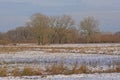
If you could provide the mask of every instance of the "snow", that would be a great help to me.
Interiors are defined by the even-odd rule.
[[[1,63],[4,62],[3,64],[6,63],[10,65],[16,64],[14,65],[16,65],[20,63],[24,65],[25,63],[26,65],[29,64],[35,65],[35,64],[40,66],[43,67],[47,65],[49,65],[55,63],[59,63],[63,62],[66,65],[71,67],[72,66],[77,62],[80,65],[86,62],[86,64],[90,65],[91,66],[96,65],[94,66],[105,67],[105,68],[109,66],[107,65],[112,65],[117,62],[119,65],[120,63],[120,56],[118,55],[114,55],[98,54],[88,54],[72,53],[48,53],[41,51],[21,51],[23,52],[19,52],[7,54],[0,54],[0,61]]]
[[[8,76],[10,77],[0,77],[0,80],[120,80],[120,73],[105,73],[107,74],[104,73],[102,74],[82,74],[74,75],[76,74],[70,75],[52,75],[46,76],[48,75],[42,76],[30,76],[16,77]]]
[[[120,43],[99,43],[101,44],[95,43],[89,43],[87,44],[54,44],[46,45],[44,46],[55,47],[101,47],[114,46],[112,47],[116,46],[119,46],[120,48]]]
[[[29,63],[34,62],[59,62],[63,61],[67,63],[73,63],[77,61],[77,62],[82,61],[98,61],[102,62],[106,61],[106,62],[110,60],[116,61],[114,60],[120,61],[120,56],[118,55],[114,55],[98,54],[88,54],[72,53],[47,53],[40,51],[21,51],[23,52],[18,52],[11,54],[13,53],[9,54],[0,54],[0,62],[4,62],[11,63],[16,62],[14,63],[19,62]]]
[[[54,47],[52,48],[58,47],[63,47],[60,52],[49,52],[53,49],[51,48],[45,49],[40,49],[41,46],[31,45],[24,44],[20,45],[16,45],[22,47],[22,46],[31,47],[36,47],[36,48],[29,50],[18,52],[12,52],[8,53],[0,52],[0,63],[1,65],[5,65],[6,62],[7,66],[13,67],[12,66],[24,67],[25,65],[29,65],[35,67],[40,67],[44,68],[46,65],[50,65],[54,63],[59,63],[64,62],[64,64],[70,67],[74,65],[76,62],[80,65],[84,63],[86,63],[91,68],[94,64],[95,68],[95,69],[99,69],[102,67],[103,69],[107,69],[109,65],[113,65],[117,63],[119,66],[120,62],[120,44],[62,44],[46,45],[41,47]],[[6,77],[0,77],[0,80],[120,80],[120,73],[103,73],[99,74],[95,73],[97,74],[80,74],[74,75],[76,74],[70,75],[54,75],[36,76],[31,76],[13,77],[12,76]],[[67,51],[69,50],[63,49],[67,47],[74,47],[74,49]],[[82,51],[79,51],[83,49],[83,53]],[[78,49],[79,47],[80,49],[80,50]],[[10,47],[9,45],[8,47]],[[94,48],[91,48],[92,47]]]

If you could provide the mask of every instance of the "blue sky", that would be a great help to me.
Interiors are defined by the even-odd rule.
[[[61,15],[65,14],[70,15],[78,22],[84,18],[85,17],[90,16],[94,16],[99,22],[101,31],[113,32],[120,31],[120,0],[0,0],[0,31],[3,32],[23,25],[29,20],[30,16],[31,16],[36,13],[42,13],[48,15]]]

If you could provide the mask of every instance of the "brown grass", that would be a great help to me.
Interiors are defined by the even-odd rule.
[[[21,73],[19,68],[17,67],[15,67],[12,71],[12,73],[11,71],[12,76],[21,76]]]
[[[112,54],[116,49],[119,50],[120,48],[120,46],[106,46],[100,47],[102,46],[92,47],[87,46],[89,47],[85,46],[87,47],[59,47],[55,46],[57,47],[45,46],[37,46],[39,45],[33,46],[26,46],[12,45],[3,45],[5,46],[0,46],[0,52],[9,52],[7,53],[12,52],[16,52],[21,51],[32,50],[39,49],[44,51],[45,50],[47,52],[55,53],[56,52],[69,52],[67,53],[72,52],[76,52],[77,51],[79,53],[84,53],[91,54],[89,53],[95,54],[99,51],[103,51],[102,54],[106,54],[107,53]],[[92,52],[85,52],[87,51],[91,50],[90,51]],[[50,49],[52,50],[47,50]]]
[[[49,74],[53,74],[51,75],[58,74],[64,74],[64,73],[67,69],[66,65],[65,67],[63,63],[59,64],[59,65],[56,63],[50,66],[46,66],[46,72]]]
[[[112,73],[117,72],[115,73],[120,73],[120,66],[116,66],[115,68],[107,69],[108,70],[104,70],[100,73]]]
[[[67,69],[67,70],[65,74],[67,75],[72,74],[77,74],[88,73],[92,73],[92,72],[88,67],[86,64],[81,64],[83,65],[79,66],[76,64],[75,64],[72,69]]]
[[[22,76],[32,76],[37,75],[35,76],[39,75],[42,75],[42,70],[41,69],[37,69],[29,67],[25,67],[22,72],[21,75]]]
[[[53,75],[56,74],[63,74],[67,75],[72,74],[76,74],[87,73],[91,73],[91,71],[86,64],[83,64],[79,67],[77,63],[75,63],[73,67],[72,68],[72,69],[69,68],[62,63],[60,64],[54,64],[50,66],[47,66],[46,68],[46,72]]]
[[[20,47],[0,47],[0,52],[17,52],[27,50],[27,48],[23,47],[24,48]]]
[[[84,74],[82,73],[86,74],[99,73],[113,73],[115,72],[120,73],[120,65],[104,70],[103,69],[99,70],[95,70],[93,71],[85,64],[81,64],[83,65],[78,66],[78,63],[75,63],[72,68],[65,66],[64,63],[59,63],[61,64],[54,63],[56,64],[52,64],[51,66],[46,66],[46,69],[44,70],[40,68],[34,68],[27,66],[23,68],[23,70],[17,67],[16,67],[11,71],[7,68],[9,67],[0,67],[0,77],[4,77],[9,75],[10,76],[16,76],[14,77],[19,76],[34,76],[49,75],[53,75],[62,74],[66,75],[75,74]]]
[[[3,67],[0,67],[0,77],[4,77],[8,75],[8,71],[7,68]]]

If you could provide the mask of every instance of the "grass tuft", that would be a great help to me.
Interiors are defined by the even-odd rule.
[[[0,77],[4,77],[8,75],[8,71],[7,68],[1,67],[0,68]]]
[[[37,69],[29,67],[25,67],[22,72],[21,75],[22,76],[31,76],[38,75],[42,75],[42,70],[41,69]]]

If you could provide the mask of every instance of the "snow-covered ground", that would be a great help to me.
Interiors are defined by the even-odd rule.
[[[81,44],[53,44],[45,45],[43,46],[52,47],[99,47],[102,46],[100,47],[111,46],[120,46],[120,43],[91,43],[83,44],[85,43]],[[27,46],[32,47],[30,46],[34,47],[33,46],[37,47],[35,46],[39,47],[39,46],[33,43],[31,44],[17,44],[17,46]],[[10,46],[12,45],[7,45]]]
[[[3,50],[3,52],[7,52],[10,53],[12,51],[17,51],[18,48],[18,51],[23,50],[33,50],[31,51],[35,50],[38,51],[39,49],[39,51],[43,50],[41,51],[52,52],[57,52],[72,53],[77,53],[92,54],[103,54],[120,55],[120,43],[108,43],[104,44],[100,43],[102,44],[98,44],[92,43],[94,44],[56,44],[44,45],[28,44],[17,44],[16,46],[14,45],[0,45],[0,51],[1,49],[0,55],[2,52],[2,48]],[[4,50],[7,49],[6,51]]]
[[[120,43],[99,43],[101,44],[95,43],[89,43],[87,44],[56,44],[46,45],[44,46],[55,47],[101,47],[114,46],[119,46],[120,48]]]
[[[58,75],[44,76],[32,76],[30,77],[31,76],[27,77],[29,76],[23,77],[0,77],[0,80],[120,80],[120,73],[108,73],[106,74],[86,74],[72,75]]]
[[[46,63],[58,62],[62,62],[60,61],[71,64],[77,62],[88,62],[92,61],[104,63],[104,64],[110,61],[110,62],[115,61],[120,61],[120,56],[118,55],[114,55],[98,54],[88,54],[72,53],[48,53],[41,51],[21,51],[23,52],[19,52],[7,54],[2,53],[4,54],[0,54],[0,62],[15,63],[41,63],[48,62]]]
[[[95,69],[100,69],[102,66],[102,69],[107,69],[105,68],[111,67],[114,65],[120,65],[120,44],[63,44],[57,45],[59,44],[51,45],[46,45],[41,47],[52,47],[50,48],[46,48],[44,49],[40,47],[42,46],[31,45],[27,45],[27,44],[25,45],[19,45],[15,47],[20,47],[24,46],[29,47],[34,47],[30,49],[32,50],[21,51],[17,52],[0,52],[0,66],[5,65],[9,66],[10,67],[16,66],[19,67],[23,67],[27,65],[30,65],[30,67],[40,67],[44,68],[46,65],[50,65],[54,63],[58,63],[64,62],[64,64],[71,67],[72,66],[77,62],[79,66],[80,64],[86,63],[89,67],[94,66]],[[109,73],[99,74],[95,73],[97,74],[87,74],[69,75],[55,75],[47,76],[49,75],[43,76],[19,77],[0,77],[0,80],[120,80],[120,73]],[[65,48],[68,47],[73,47],[69,49],[67,49]],[[62,47],[62,49],[60,48],[54,48],[57,47]],[[0,46],[0,47],[4,47],[2,46]],[[106,54],[103,54],[104,52]],[[6,46],[9,47],[11,46]],[[102,54],[100,54],[101,52]],[[58,51],[55,51],[56,50]]]
[[[44,66],[47,64],[58,63],[64,62],[64,64],[71,66],[75,64],[77,62],[79,65],[85,63],[88,65],[93,66],[93,65],[96,66],[103,67],[107,66],[108,67],[109,65],[113,65],[120,64],[120,56],[118,55],[114,55],[98,54],[88,54],[72,53],[49,53],[41,51],[21,51],[23,52],[19,52],[7,54],[3,53],[4,54],[0,54],[0,62],[4,64],[4,63],[11,64],[20,64],[18,63],[27,64],[25,65],[30,64],[36,65],[35,64]]]

